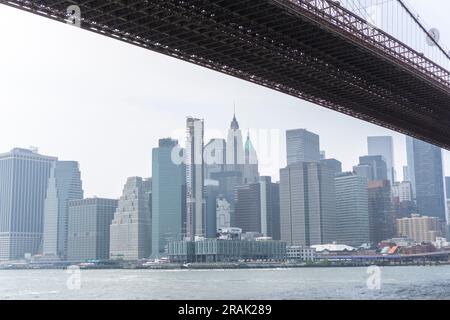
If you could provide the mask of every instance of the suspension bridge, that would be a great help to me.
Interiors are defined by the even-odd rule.
[[[424,140],[450,150],[450,91],[449,52],[440,40],[438,29],[430,29],[405,0],[189,0],[103,1],[95,0],[73,1],[50,0],[42,1],[18,0],[0,0],[0,4],[7,5],[62,22],[76,25],[84,29],[208,68],[276,90],[342,113]]]

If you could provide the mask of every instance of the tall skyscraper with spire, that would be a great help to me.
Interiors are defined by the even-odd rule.
[[[231,123],[227,138],[227,146],[226,155],[227,171],[238,171],[243,172],[243,165],[245,162],[245,157],[243,145],[242,133],[239,127],[239,124],[234,113],[232,122]]]

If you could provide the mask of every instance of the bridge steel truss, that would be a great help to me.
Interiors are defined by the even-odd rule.
[[[0,3],[12,6],[63,22],[71,21],[71,13],[66,8],[76,4],[81,10],[81,27],[88,30],[208,68],[270,88],[331,109],[429,142],[450,150],[450,72],[333,1],[329,0],[187,0],[105,1],[95,0],[73,1],[50,0],[42,1],[18,0],[0,0]]]

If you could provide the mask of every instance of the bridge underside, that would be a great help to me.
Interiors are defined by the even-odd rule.
[[[448,73],[413,51],[409,51],[385,35],[378,36],[362,22],[337,7],[325,0],[212,0],[84,1],[30,1],[18,0],[12,1],[0,0],[0,2],[61,21],[67,20],[67,7],[74,4],[81,8],[82,28],[102,34],[253,82],[387,128],[404,133],[450,150],[450,79]],[[315,10],[319,3],[324,6],[321,11]],[[341,21],[344,25],[339,27],[332,21]]]

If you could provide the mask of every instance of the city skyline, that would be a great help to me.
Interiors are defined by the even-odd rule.
[[[236,112],[244,133],[250,128],[280,130],[279,144],[283,147],[285,129],[305,128],[321,136],[321,149],[327,151],[327,157],[341,160],[345,171],[349,171],[361,155],[367,154],[366,136],[393,135],[397,174],[401,176],[402,166],[407,161],[403,135],[387,130],[258,86],[115,41],[68,26],[49,21],[2,6],[0,13],[1,36],[10,44],[2,53],[8,58],[1,62],[2,72],[0,83],[6,90],[0,101],[8,116],[0,120],[0,150],[7,151],[15,147],[38,146],[42,154],[59,154],[61,160],[77,160],[80,164],[86,195],[117,198],[121,193],[121,185],[127,176],[151,176],[151,150],[158,142],[159,138],[169,136],[175,138],[178,131],[184,131],[183,123],[188,109],[190,115],[206,119],[205,142],[212,138],[225,138],[227,125],[236,100]],[[262,165],[260,175],[270,175],[278,182],[278,169],[285,166],[284,149],[280,149],[280,164],[267,169]],[[444,158],[446,175],[450,175],[450,153],[446,150]],[[99,71],[89,83],[84,80],[94,67]],[[430,9],[418,2],[416,6],[424,15],[429,14]],[[27,95],[20,94],[13,88],[23,88],[24,84],[28,88]],[[38,65],[25,57],[32,51]],[[127,83],[133,90],[123,90],[123,83]],[[66,72],[68,63],[71,67],[71,73]],[[12,25],[16,34],[9,34]],[[255,149],[259,154],[259,146],[255,143]],[[13,125],[22,122],[23,127]]]
[[[82,164],[76,159],[64,159],[59,156],[53,156],[60,162],[76,162],[80,168],[81,174],[81,179],[83,182],[83,191],[86,198],[108,198],[119,199],[122,190],[116,195],[105,196],[103,195],[99,196],[101,190],[95,190],[93,194],[88,194],[85,190],[90,188],[84,181],[84,172],[82,169]],[[289,152],[287,148],[287,140],[284,140],[278,146],[283,153],[280,151],[276,158],[281,160],[284,166],[280,166],[274,174],[265,174],[261,173],[258,175],[271,177],[274,182],[280,182],[279,170],[285,167],[289,161]],[[179,148],[184,149],[186,141],[186,130],[184,127],[181,133],[181,129],[174,133],[174,136],[159,137],[157,142],[150,150],[150,155],[153,149],[157,147],[160,141],[166,139],[171,139],[175,141],[183,141]],[[325,158],[319,161],[332,160],[336,160],[340,162],[339,158],[330,157],[326,149],[322,148],[321,139],[321,135],[315,132],[312,132],[305,128],[289,129],[282,133],[284,138],[288,132],[306,131],[308,133],[319,137],[319,147],[320,151],[325,153]],[[205,155],[212,150],[207,150],[208,144],[219,140],[227,140],[226,138],[210,136],[207,137],[206,132],[208,131],[207,124],[207,120],[202,120],[205,124],[204,125],[205,136],[204,141],[203,151]],[[370,156],[369,152],[365,152],[356,158],[355,162],[347,167],[342,166],[342,172],[355,172],[358,166],[358,162],[363,158],[372,158],[378,156]],[[43,155],[48,154],[43,152],[38,148],[34,146],[24,147],[16,146],[8,150],[0,150],[0,155],[5,154],[15,149],[28,150]],[[450,176],[447,172],[450,168],[445,162],[445,156],[446,150],[442,149],[443,181],[447,181],[446,177]],[[150,163],[150,173],[145,175],[141,174],[130,175],[121,179],[124,180],[130,177],[152,177],[153,158]],[[395,182],[410,181],[403,178],[404,173],[397,172]],[[272,133],[266,130],[262,130],[261,137],[265,138]],[[394,154],[399,151],[407,153],[408,147],[406,142],[403,150],[394,149]],[[407,167],[408,163],[407,158],[403,164],[394,166],[402,169]],[[365,141],[370,138],[384,137],[392,137],[390,136],[367,136]],[[243,148],[248,142],[249,135],[247,136],[247,142],[239,141]],[[227,162],[231,159],[224,159],[225,163],[223,164],[225,167],[231,165]],[[259,157],[258,149],[254,147],[255,156]],[[404,140],[412,139],[402,134]],[[232,124],[236,119],[236,114],[234,114]],[[246,159],[239,160],[244,164]],[[205,160],[205,168],[208,163],[208,160]],[[192,117],[186,116],[184,121]],[[174,162],[181,161],[177,157]],[[444,184],[444,192],[447,192],[445,188],[446,184]],[[252,130],[253,133],[258,132],[257,130]],[[276,137],[280,137],[280,135],[275,134]],[[215,158],[209,161],[216,161]],[[205,176],[206,181],[209,178]],[[214,146],[215,150],[218,146]]]

